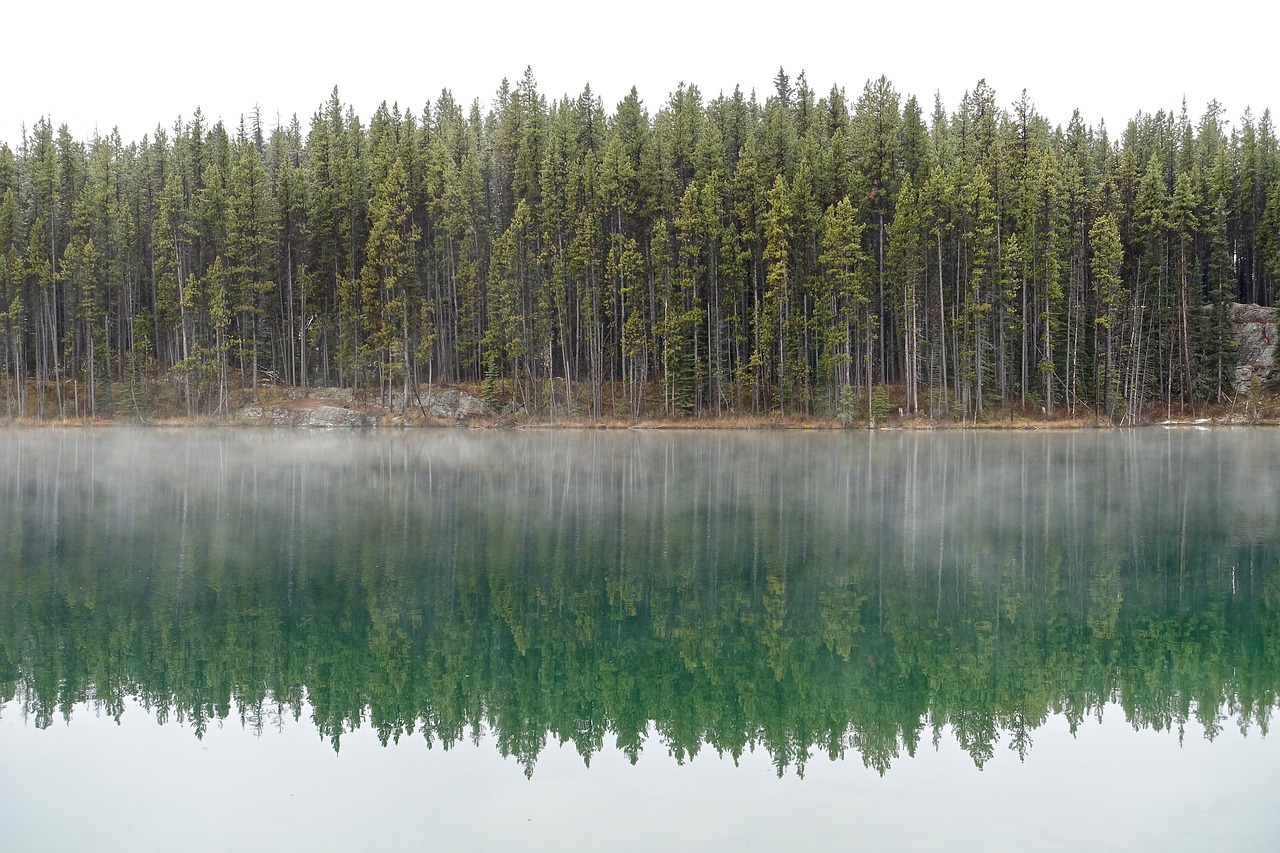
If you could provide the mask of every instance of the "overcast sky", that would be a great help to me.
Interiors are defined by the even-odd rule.
[[[16,145],[22,129],[44,114],[82,139],[117,126],[127,142],[202,107],[206,117],[233,125],[258,104],[269,126],[297,112],[304,125],[334,86],[365,120],[383,99],[417,111],[447,86],[464,104],[479,96],[486,109],[503,77],[516,81],[530,65],[542,93],[552,99],[590,84],[610,112],[633,84],[652,112],[681,81],[696,83],[708,99],[737,85],[766,97],[779,65],[794,77],[802,70],[820,95],[837,83],[855,98],[868,78],[886,75],[903,95],[916,94],[927,114],[938,91],[949,111],[981,77],[994,87],[1000,105],[1009,106],[1025,87],[1034,105],[1055,124],[1065,124],[1077,107],[1089,125],[1104,119],[1114,134],[1138,111],[1177,110],[1185,95],[1193,119],[1216,97],[1233,123],[1249,105],[1257,116],[1279,102],[1273,44],[1280,13],[1266,3],[1127,3],[1122,0],[1076,0],[1068,4],[987,0],[980,2],[697,3],[692,0],[494,2],[392,3],[385,0],[301,4],[246,0],[191,4],[137,0],[118,3],[69,0],[57,4],[15,3],[1,13],[0,138]]]

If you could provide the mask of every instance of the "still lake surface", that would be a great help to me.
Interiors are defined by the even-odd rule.
[[[1008,433],[328,432],[0,430],[0,850],[337,849],[1273,849],[1280,840],[1280,737],[1269,733],[1280,684],[1280,431],[1243,429]]]

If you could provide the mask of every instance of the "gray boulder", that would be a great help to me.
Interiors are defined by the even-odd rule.
[[[336,401],[342,403],[352,403],[356,399],[353,390],[349,388],[321,387],[309,387],[307,388],[295,388],[290,390],[289,395],[290,399],[310,399]]]
[[[424,400],[425,407],[433,417],[445,419],[460,420],[484,414],[486,409],[483,401],[465,392],[454,390],[446,390],[432,395]]]
[[[297,402],[284,405],[251,405],[236,413],[235,420],[239,424],[287,427],[334,428],[355,428],[371,426],[377,422],[365,413],[342,407],[309,401],[301,406]]]
[[[425,393],[418,395],[410,394],[407,399],[402,393],[396,392],[391,395],[391,411],[398,412],[407,410],[411,412],[422,411],[434,418],[445,420],[461,420],[485,414],[486,408],[483,401],[463,391],[452,389],[442,389],[429,394]]]
[[[1234,322],[1238,347],[1237,364],[1233,384],[1238,393],[1248,393],[1253,387],[1273,381],[1277,376],[1275,357],[1277,334],[1276,309],[1252,304],[1233,304],[1232,309],[1232,318]]]
[[[322,405],[304,411],[305,423],[300,425],[311,427],[365,427],[374,424],[373,419],[364,413],[342,407],[327,405]]]

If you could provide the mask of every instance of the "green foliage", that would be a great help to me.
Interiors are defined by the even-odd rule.
[[[893,411],[889,401],[888,390],[883,386],[878,386],[871,390],[869,410],[872,421],[880,421],[885,419]]]
[[[423,381],[483,383],[492,373],[534,410],[551,402],[543,392],[552,377],[598,418],[609,392],[633,418],[660,402],[666,414],[835,411],[842,388],[901,385],[907,411],[978,417],[989,400],[1139,413],[1148,401],[1188,406],[1229,397],[1233,372],[1229,305],[1237,300],[1273,304],[1280,271],[1280,151],[1269,112],[1229,128],[1216,101],[1197,124],[1186,114],[1139,114],[1113,141],[1075,115],[1064,128],[1039,115],[1025,93],[1009,106],[982,80],[950,112],[938,98],[930,115],[884,77],[867,81],[852,103],[837,85],[824,97],[781,68],[764,103],[737,91],[708,100],[687,84],[650,109],[634,91],[610,113],[588,85],[576,96],[548,100],[529,68],[516,83],[503,83],[490,109],[458,103],[447,90],[416,114],[382,103],[365,125],[335,90],[304,128],[298,120],[264,131],[259,116],[231,131],[196,112],[141,144],[106,136],[83,142],[39,119],[16,151],[0,144],[0,295],[4,375],[42,389],[84,389],[88,416],[98,411],[97,384],[124,381],[139,347],[132,317],[151,317],[149,356],[159,377],[194,358],[217,362],[215,410],[229,406],[232,385],[252,396],[263,371],[289,382],[406,389]],[[193,303],[190,286],[222,287],[230,325]],[[210,399],[187,378],[177,388],[192,414]],[[33,414],[24,397],[14,414]]]
[[[848,426],[858,418],[859,410],[858,396],[851,386],[845,386],[840,392],[837,402],[837,414],[842,426]]]

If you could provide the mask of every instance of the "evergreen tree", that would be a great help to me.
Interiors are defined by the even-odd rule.
[[[418,113],[382,103],[365,126],[334,89],[305,127],[296,119],[267,128],[256,110],[232,132],[198,110],[136,143],[111,134],[80,142],[42,118],[13,150],[0,143],[0,373],[7,414],[43,417],[144,416],[146,406],[197,414],[226,411],[258,395],[262,383],[378,385],[381,398],[407,402],[418,382],[484,382],[488,399],[535,415],[759,412],[800,413],[905,411],[966,418],[1029,407],[1131,422],[1158,399],[1171,409],[1229,400],[1234,380],[1234,301],[1273,302],[1280,270],[1280,156],[1270,113],[1245,112],[1233,127],[1215,100],[1196,121],[1187,111],[1137,114],[1115,139],[1075,114],[1060,128],[1039,114],[1025,92],[1006,109],[982,80],[950,111],[935,97],[931,114],[883,77],[868,81],[852,104],[838,85],[819,99],[804,75],[778,74],[763,101],[736,88],[707,102],[696,85],[679,85],[652,115],[634,89],[608,113],[591,88],[549,103],[528,68],[518,82],[502,84],[489,110],[458,103],[447,89]]]
[[[265,166],[257,146],[243,134],[243,127],[229,178],[228,195],[230,204],[227,222],[226,272],[232,283],[229,298],[237,318],[236,340],[240,372],[240,386],[244,390],[247,380],[256,401],[259,382],[260,354],[267,344],[262,340],[270,294],[279,289],[275,283],[278,213]],[[270,351],[279,351],[274,345]]]
[[[1094,336],[1094,351],[1098,354],[1094,383],[1095,411],[1106,414],[1108,418],[1125,417],[1131,414],[1120,411],[1121,400],[1118,390],[1120,382],[1118,367],[1121,318],[1124,296],[1120,274],[1123,253],[1115,218],[1110,214],[1104,214],[1097,219],[1090,231],[1090,272],[1093,302],[1097,307]]]

